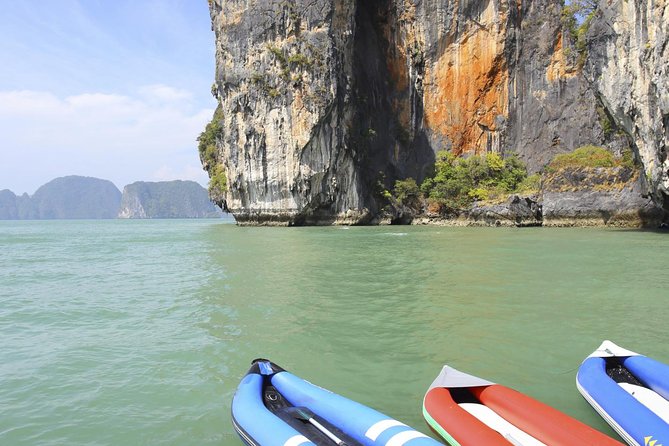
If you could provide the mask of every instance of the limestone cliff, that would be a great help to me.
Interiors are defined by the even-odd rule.
[[[374,222],[379,220],[383,189],[390,189],[397,179],[412,177],[420,181],[429,173],[438,150],[449,150],[459,155],[490,152],[517,153],[533,172],[539,170],[555,155],[585,144],[604,145],[614,150],[627,143],[626,133],[648,173],[648,188],[661,203],[668,186],[665,150],[668,126],[666,29],[669,19],[663,0],[632,2],[605,0],[594,15],[585,56],[561,20],[563,0],[391,0],[369,1],[339,0],[210,0],[210,8],[216,39],[217,72],[214,92],[221,105],[218,157],[229,181],[223,203],[241,223],[313,224]]]
[[[661,222],[661,212],[648,197],[644,198],[643,188],[644,183],[638,170],[624,167],[614,168],[588,168],[566,169],[556,173],[548,173],[544,179],[542,207],[542,226],[603,226],[637,227],[644,226],[649,222]]]
[[[667,158],[667,146],[669,142],[669,1],[663,0],[609,0],[601,2],[596,20],[590,30],[590,54],[584,75],[593,85],[599,96],[616,123],[631,139],[643,166],[647,187],[660,205],[669,210],[669,162]]]
[[[222,130],[224,135],[219,146],[228,181],[227,208],[231,210],[238,222],[283,222],[306,219],[305,223],[316,223],[322,218],[328,221],[351,210],[351,221],[358,221],[365,213],[355,160],[356,154],[350,140],[353,112],[351,93],[353,73],[353,44],[355,4],[346,0],[272,1],[226,1],[210,2],[216,41],[217,72],[215,92],[223,108]]]

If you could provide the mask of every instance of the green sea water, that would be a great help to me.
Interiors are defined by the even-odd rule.
[[[216,220],[116,221],[44,221],[0,222],[0,445],[241,445],[232,428],[229,413],[233,391],[254,357],[265,357],[312,382],[373,407],[428,433],[421,415],[421,397],[443,364],[516,388],[614,436],[578,393],[574,383],[577,365],[605,339],[669,363],[668,323],[669,317],[669,235],[665,233],[597,229],[505,229],[413,227],[242,228]]]

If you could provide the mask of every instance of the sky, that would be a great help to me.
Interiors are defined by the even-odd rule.
[[[89,176],[111,180],[120,189],[133,181],[194,180],[206,186],[207,177],[199,162],[196,138],[210,119],[217,104],[210,91],[214,78],[214,39],[206,0],[0,0],[0,172],[0,190],[9,189],[18,194],[33,194],[38,187],[57,177],[69,175]]]

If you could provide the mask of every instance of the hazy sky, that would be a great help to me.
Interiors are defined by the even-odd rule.
[[[109,179],[120,188],[134,181],[156,181],[174,179],[193,179],[206,186],[207,178],[199,163],[196,138],[211,117],[216,104],[209,90],[214,78],[214,39],[209,20],[207,0],[0,0],[0,160],[0,189],[10,189],[18,194],[25,192],[32,194],[39,186],[56,177],[74,174]]]

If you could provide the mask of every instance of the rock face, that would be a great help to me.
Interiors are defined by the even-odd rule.
[[[649,197],[643,195],[643,181],[638,172],[631,168],[611,168],[569,169],[546,177],[544,181],[543,196],[543,226],[612,226],[637,227],[660,224],[662,217],[662,212]]]
[[[669,162],[667,158],[667,146],[669,142],[669,2],[665,0],[637,0],[632,2],[628,1],[602,2],[598,16],[589,33],[591,55],[586,66],[585,76],[592,82],[599,96],[616,123],[631,139],[641,161],[646,175],[646,182],[655,198],[665,209],[669,209]]]
[[[164,182],[136,182],[124,187],[117,218],[131,218],[135,219],[156,218],[212,218],[222,216],[222,212],[209,200],[206,190],[196,182],[179,180]]]
[[[512,194],[505,203],[493,204],[475,204],[469,209],[455,215],[451,215],[446,218],[440,214],[432,214],[428,212],[410,219],[407,223],[422,225],[428,224],[450,226],[482,226],[527,227],[543,225],[542,212],[542,207],[537,201],[537,197],[525,197]]]
[[[556,155],[586,144],[604,145],[614,149],[627,139],[615,136],[618,129],[631,136],[632,145],[650,175],[639,180],[661,203],[667,189],[666,147],[668,119],[666,31],[669,19],[664,1],[606,2],[594,16],[586,61],[561,20],[563,0],[388,0],[374,1],[334,0],[258,1],[210,0],[210,8],[216,39],[217,71],[215,89],[222,111],[219,157],[229,181],[224,203],[240,223],[273,224],[371,223],[379,218],[382,189],[391,189],[396,180],[411,177],[420,182],[429,172],[438,150],[448,150],[464,156],[489,152],[517,153],[535,173]],[[629,16],[635,21],[623,26]]]
[[[293,2],[277,1],[244,2],[236,1],[210,2],[216,38],[217,75],[216,79],[217,95],[223,109],[224,138],[220,142],[221,157],[224,161],[230,192],[226,198],[227,204],[238,222],[286,222],[301,218],[317,223],[322,217],[329,222],[351,208],[354,221],[365,213],[359,181],[354,161],[355,155],[349,136],[354,112],[351,102],[353,69],[353,37],[355,5],[347,0],[310,0]]]

